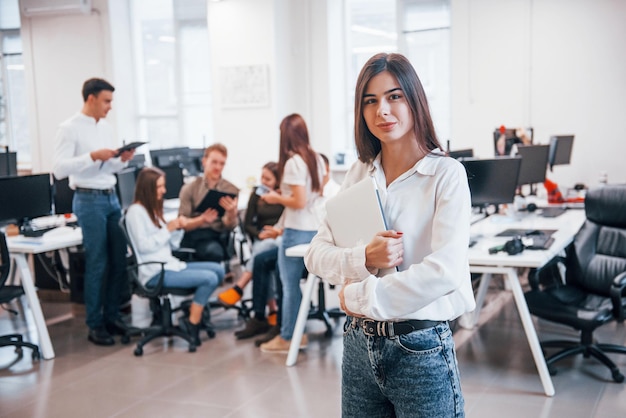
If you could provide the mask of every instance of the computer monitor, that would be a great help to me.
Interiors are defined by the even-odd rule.
[[[184,183],[184,178],[183,169],[178,166],[171,166],[160,168],[164,171],[166,178],[166,192],[163,199],[175,199],[179,197],[179,193]]]
[[[129,163],[127,167],[133,167],[137,170],[139,170],[145,167],[146,163],[145,162],[146,159],[144,154],[136,154],[129,162]]]
[[[474,154],[473,149],[459,149],[461,150],[449,151],[448,155],[453,158],[457,159],[462,158],[469,158],[474,157]]]
[[[510,155],[513,145],[522,143],[521,138],[517,137],[517,128],[505,128],[501,127],[495,129],[493,133],[494,147],[494,156],[506,156]],[[503,152],[499,152],[498,147],[498,140],[503,132],[505,136],[505,141],[504,148]],[[533,143],[534,137],[534,131],[532,127],[523,128],[526,132],[531,144]]]
[[[16,222],[21,225],[26,221],[42,216],[50,215],[52,208],[52,189],[49,173],[35,175],[6,177],[0,178],[0,222]]]
[[[120,204],[120,205],[124,211],[133,203],[135,190],[136,174],[137,170],[133,167],[128,167],[123,170],[116,173],[117,182],[116,183],[116,190]]]
[[[522,159],[521,165],[517,182],[518,186],[529,184],[543,183],[545,181],[549,154],[549,145],[529,145],[525,146],[519,145],[517,150]]]
[[[189,147],[179,147],[177,148],[162,149],[154,150],[150,150],[150,156],[152,161],[152,165],[162,169],[166,167],[174,166],[181,167],[188,163],[189,155]]]
[[[522,159],[519,157],[499,157],[492,159],[464,159],[460,161],[466,169],[471,195],[471,202],[473,207],[480,207],[481,209],[490,205],[495,205],[513,203],[517,186],[517,181]]]
[[[187,171],[188,175],[196,176],[203,172],[202,157],[203,159],[205,148],[190,148],[188,154],[188,160],[184,167]]]
[[[0,154],[0,177],[11,176],[17,176],[17,159],[16,152],[4,152]]]
[[[554,165],[565,165],[570,164],[571,155],[573,146],[574,135],[561,135],[557,136],[551,136],[550,141],[549,160],[549,164],[551,171]]]
[[[73,211],[72,203],[74,194],[74,190],[69,187],[69,178],[65,178],[61,180],[56,179],[53,175],[53,192],[54,214],[61,214],[72,213]]]

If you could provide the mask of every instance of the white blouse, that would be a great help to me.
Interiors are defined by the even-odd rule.
[[[299,154],[295,154],[286,161],[283,176],[280,187],[283,196],[291,196],[292,193],[290,185],[305,186],[306,203],[305,207],[300,209],[285,207],[282,217],[283,227],[306,231],[312,231],[317,230],[320,221],[317,206],[318,202],[321,197],[320,191],[313,192],[312,187],[312,180],[307,166],[305,162]],[[324,160],[317,154],[318,175],[321,183],[325,172]]]
[[[165,262],[165,270],[180,271],[186,268],[186,263],[173,256],[170,242],[173,238],[165,223],[161,221],[161,228],[157,228],[150,219],[147,211],[145,207],[138,203],[134,203],[128,209],[125,217],[126,227],[129,237],[136,252],[137,262],[142,263],[150,261]],[[139,271],[140,281],[144,284],[151,278],[160,272],[161,268],[159,264],[149,264],[140,266]]]
[[[348,310],[376,320],[396,321],[410,319],[435,320],[451,320],[476,308],[470,277],[468,257],[471,205],[469,188],[465,169],[459,162],[434,150],[386,187],[386,180],[380,161],[380,154],[370,165],[357,161],[350,169],[342,185],[343,190],[360,181],[366,176],[373,176],[377,182],[386,220],[390,229],[403,232],[404,260],[398,271],[381,277],[375,276],[379,271],[370,272],[365,266],[365,245],[349,248],[339,248],[334,245],[332,233],[325,219],[312,241],[305,257],[306,266],[310,272],[333,284],[354,283],[346,287],[344,295]]]

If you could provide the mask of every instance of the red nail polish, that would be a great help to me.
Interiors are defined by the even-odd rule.
[[[403,235],[403,232],[397,231],[398,236],[399,235]]]

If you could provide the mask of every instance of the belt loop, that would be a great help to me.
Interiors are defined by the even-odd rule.
[[[393,322],[388,322],[388,329],[389,333],[388,337],[391,338],[395,337],[395,333],[394,324]]]

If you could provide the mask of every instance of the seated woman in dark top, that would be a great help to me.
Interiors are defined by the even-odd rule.
[[[218,298],[224,305],[233,305],[241,299],[245,287],[252,279],[253,263],[256,255],[267,250],[278,246],[277,240],[281,233],[281,229],[275,227],[283,211],[284,207],[278,204],[269,204],[263,201],[260,197],[265,189],[276,190],[280,184],[278,176],[278,165],[274,162],[269,162],[262,167],[261,186],[254,189],[250,196],[244,220],[244,229],[252,241],[252,249],[250,258],[245,267],[244,271],[234,286],[219,294]],[[275,321],[276,306],[270,306],[269,322],[259,328],[258,333],[265,332]]]

